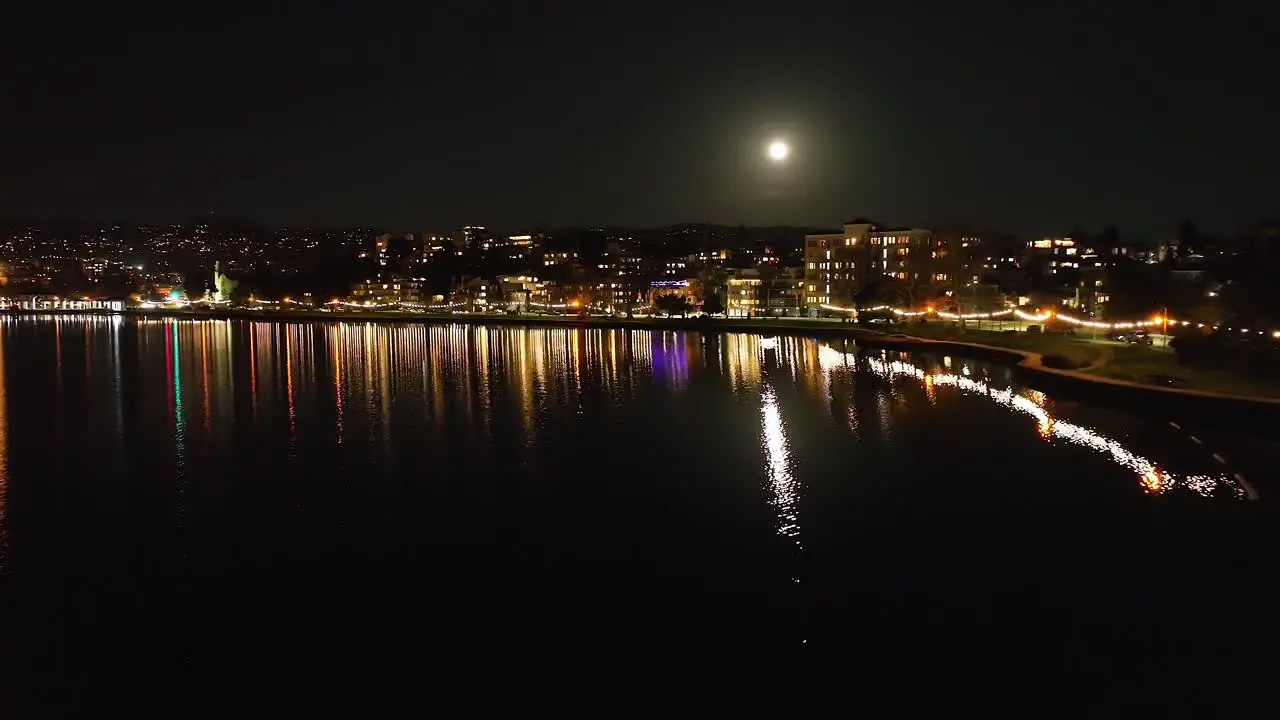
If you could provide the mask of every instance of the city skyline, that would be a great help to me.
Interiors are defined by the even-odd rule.
[[[1228,110],[1256,103],[1257,80],[1275,66],[1258,21],[1239,13],[1146,16],[1123,7],[1065,15],[1046,8],[1011,7],[955,16],[904,9],[800,11],[777,17],[746,8],[727,16],[687,7],[680,14],[609,18],[592,12],[410,8],[388,13],[364,7],[298,17],[257,11],[251,24],[181,8],[163,17],[124,17],[103,10],[41,21],[4,48],[7,127],[0,146],[8,171],[0,182],[0,218],[178,221],[209,210],[279,226],[451,227],[479,222],[498,227],[605,225],[648,227],[691,222],[799,226],[856,212],[921,225],[982,224],[1030,237],[1114,225],[1127,235],[1157,239],[1185,216],[1214,229],[1233,229],[1276,215],[1271,197],[1279,165],[1260,114]],[[786,163],[770,162],[763,150],[777,136],[790,143]],[[863,28],[851,38],[829,28]]]
[[[1249,694],[1248,662],[1225,663],[1230,682],[1208,683],[1199,658],[1265,658],[1273,593],[1264,569],[1277,518],[1280,404],[1280,146],[1268,106],[1280,58],[1268,6],[1056,2],[524,3],[232,3],[154,5],[28,3],[7,14],[0,57],[0,676],[12,717],[79,717],[117,706],[136,716],[276,716],[412,708],[435,715],[549,708],[572,715],[724,714],[844,717],[917,701],[932,715],[1015,713],[1080,698],[1095,708],[1218,707]]]
[[[37,232],[60,240],[75,241],[70,233],[80,233],[86,240],[101,232],[148,232],[160,234],[191,231],[204,227],[219,227],[221,231],[254,235],[275,234],[294,239],[314,235],[340,235],[345,238],[366,240],[380,234],[388,233],[396,237],[411,235],[416,239],[432,236],[461,238],[468,228],[478,228],[496,236],[516,235],[528,233],[602,232],[608,234],[635,234],[632,240],[642,243],[651,242],[661,234],[668,235],[698,230],[713,233],[746,231],[752,240],[758,240],[761,233],[782,233],[799,243],[804,234],[839,231],[842,225],[862,218],[846,212],[844,222],[823,218],[826,222],[758,224],[728,222],[690,221],[643,225],[614,223],[502,226],[471,221],[457,225],[419,223],[402,226],[367,221],[343,225],[319,223],[276,224],[239,216],[227,216],[211,213],[167,220],[126,217],[113,219],[0,217],[0,233],[17,232],[11,239],[15,241],[25,232]],[[1188,224],[1210,238],[1237,238],[1261,234],[1269,237],[1280,224],[1280,213],[1229,225],[1218,226],[1201,223],[1198,218],[1170,216],[1154,233],[1140,235],[1113,224],[1092,226],[1077,222],[1043,233],[1021,233],[987,222],[952,223],[880,222],[878,217],[870,219],[881,227],[935,227],[978,232],[1023,241],[1070,236],[1081,233],[1091,236],[1115,232],[1125,244],[1154,247],[1174,241]],[[711,234],[709,240],[722,239],[723,234]],[[143,243],[153,238],[138,238]]]

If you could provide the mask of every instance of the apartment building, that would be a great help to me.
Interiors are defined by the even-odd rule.
[[[780,271],[770,268],[739,268],[731,271],[726,283],[726,299],[725,308],[727,317],[796,316],[803,314],[805,293],[804,271],[799,268],[787,268]]]
[[[982,236],[975,232],[898,227],[884,227],[870,220],[859,218],[844,224],[842,233],[808,234],[805,240],[804,276],[804,302],[810,309],[827,305],[850,308],[860,290],[878,280],[895,287],[912,302],[924,301],[953,292],[955,288],[980,283]]]

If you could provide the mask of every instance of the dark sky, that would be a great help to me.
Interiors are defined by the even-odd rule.
[[[573,223],[650,225],[686,221],[762,224],[834,225],[857,214],[900,225],[975,222],[1028,234],[1116,224],[1124,236],[1160,237],[1187,216],[1222,230],[1280,215],[1276,38],[1264,2],[1192,12],[1172,3],[1015,3],[792,3],[645,4],[492,3],[431,1],[376,11],[371,3],[324,3],[220,3],[211,11],[174,3],[171,11],[129,14],[120,4],[32,4],[0,29],[0,217],[172,220],[207,211],[281,224],[373,224],[428,230],[470,222],[499,227]],[[795,151],[784,167],[764,163],[761,148],[775,134],[790,137]]]

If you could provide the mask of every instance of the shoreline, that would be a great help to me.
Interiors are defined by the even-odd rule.
[[[1050,393],[1088,400],[1103,405],[1119,406],[1136,412],[1180,419],[1211,413],[1220,414],[1211,420],[1215,424],[1253,424],[1280,420],[1280,399],[1155,386],[1093,374],[1085,371],[1097,366],[1079,369],[1062,369],[1045,366],[1039,353],[1011,348],[917,337],[904,334],[895,336],[877,336],[873,333],[870,337],[857,337],[857,341],[869,346],[917,352],[945,352],[1009,364],[1019,380]]]
[[[389,315],[384,312],[369,311],[265,310],[196,311],[181,309],[151,310],[127,310],[116,314],[97,311],[42,311],[10,310],[7,314],[27,316],[54,315],[119,316],[137,318],[232,319],[274,322],[374,322],[388,324],[452,323],[473,325],[656,330],[704,332],[736,332],[851,340],[869,347],[916,352],[942,352],[1010,364],[1019,379],[1045,390],[1151,413],[1179,416],[1212,412],[1228,414],[1216,421],[1232,423],[1280,420],[1280,399],[1155,386],[1088,373],[1083,370],[1045,367],[1041,353],[997,346],[912,336],[907,333],[888,333],[839,322],[800,318],[772,319],[702,318],[623,318],[521,315],[517,316],[421,313]]]

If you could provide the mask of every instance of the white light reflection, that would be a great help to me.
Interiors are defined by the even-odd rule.
[[[928,373],[912,364],[900,361],[886,362],[876,358],[866,358],[872,371],[884,377],[906,376],[925,382],[928,378],[936,386],[953,386],[963,391],[987,397],[998,404],[1020,412],[1036,419],[1039,431],[1046,437],[1054,436],[1108,456],[1112,461],[1135,472],[1145,492],[1159,494],[1176,487],[1184,487],[1209,498],[1220,487],[1230,487],[1237,497],[1243,497],[1244,491],[1234,480],[1225,474],[1217,477],[1205,475],[1181,476],[1161,470],[1151,461],[1130,451],[1119,442],[1081,426],[1052,418],[1040,405],[1044,399],[1043,394],[1033,393],[1033,398],[1027,398],[1008,389],[995,389],[983,382],[951,373]]]
[[[765,382],[762,398],[762,445],[766,454],[768,478],[773,495],[772,501],[779,521],[778,533],[793,540],[800,548],[797,508],[799,496],[799,487],[790,467],[790,455],[784,427],[776,395],[771,385]]]
[[[842,352],[828,345],[820,345],[818,349],[818,359],[820,367],[825,371],[830,371],[839,368],[853,367],[857,361],[857,354]]]

